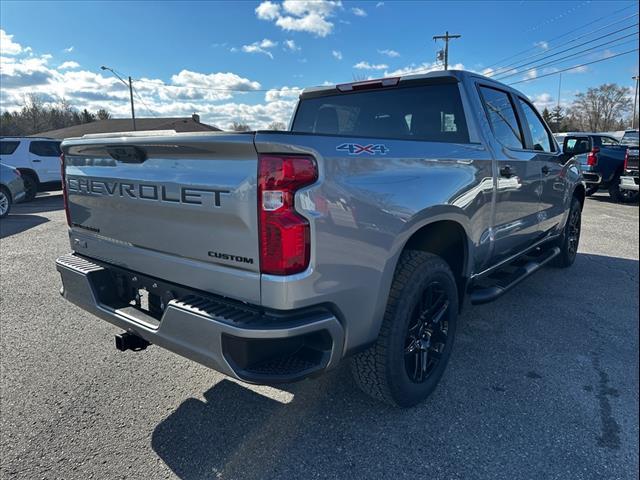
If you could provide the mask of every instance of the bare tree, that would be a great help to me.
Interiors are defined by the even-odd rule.
[[[621,87],[616,84],[604,84],[596,88],[589,88],[586,93],[578,93],[569,111],[569,115],[571,119],[577,126],[583,130],[594,131],[609,131],[618,129],[625,115],[631,108],[632,102],[629,93],[629,89],[625,87]]]
[[[270,130],[283,131],[287,130],[287,127],[285,123],[277,121],[273,121],[268,125],[267,129]]]
[[[230,126],[230,130],[234,131],[239,132],[251,131],[251,128],[248,124],[234,121]]]

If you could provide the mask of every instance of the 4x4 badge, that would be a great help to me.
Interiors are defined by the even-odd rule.
[[[374,155],[378,154],[385,155],[390,150],[383,144],[373,144],[363,145],[352,143],[344,143],[336,147],[336,151],[347,151],[351,155],[359,155],[363,153],[366,153],[370,155]]]

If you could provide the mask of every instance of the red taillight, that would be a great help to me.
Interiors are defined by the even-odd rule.
[[[628,166],[629,153],[629,149],[627,149],[625,153],[624,164],[624,170],[627,170]]]
[[[597,147],[593,147],[590,153],[588,154],[587,159],[587,165],[589,166],[593,166],[597,165],[598,161],[597,153],[598,154],[601,148]]]
[[[71,226],[70,214],[69,210],[68,201],[68,197],[66,181],[65,168],[65,163],[64,154],[61,154],[60,158],[61,178],[62,187],[63,193],[63,203],[67,222],[68,226]]]
[[[316,181],[318,177],[317,167],[313,158],[308,156],[292,156],[260,155],[258,169],[258,207],[260,238],[260,261],[262,273],[278,275],[288,275],[301,272],[308,267],[310,256],[310,229],[309,222],[295,211],[294,201],[295,191]]]

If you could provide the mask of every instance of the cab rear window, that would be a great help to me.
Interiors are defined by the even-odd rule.
[[[302,99],[298,108],[292,127],[292,132],[360,137],[456,143],[469,143],[469,135],[458,85],[453,83],[373,90]]]

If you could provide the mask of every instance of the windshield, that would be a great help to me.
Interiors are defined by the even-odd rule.
[[[621,144],[625,145],[634,146],[638,146],[639,144],[639,135],[638,131],[634,131],[636,132],[626,132],[622,138],[621,140]]]

